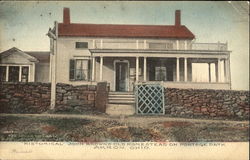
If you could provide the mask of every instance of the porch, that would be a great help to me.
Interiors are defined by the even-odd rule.
[[[183,88],[206,89],[230,89],[230,73],[228,59],[226,58],[186,58],[178,57],[176,58],[170,57],[113,57],[101,56],[103,57],[93,57],[91,67],[92,65],[91,75],[92,81],[107,81],[110,85],[110,91],[133,91],[133,87],[135,83],[141,82],[160,83],[164,86],[170,88]],[[199,68],[199,65],[203,67]]]
[[[141,52],[130,53],[116,52],[113,50],[106,53],[103,49],[100,53],[96,50],[92,50],[91,75],[91,81],[107,81],[110,85],[110,91],[133,91],[133,87],[135,83],[142,82],[161,83],[164,87],[173,88],[182,88],[205,89],[231,89],[229,54],[213,54],[181,53],[174,54],[172,53],[159,53],[159,51],[150,53],[150,52],[139,53]]]

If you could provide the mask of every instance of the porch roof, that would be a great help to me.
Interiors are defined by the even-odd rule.
[[[180,57],[195,58],[228,58],[229,54],[232,51],[211,51],[191,50],[156,50],[132,49],[125,49],[127,50],[121,49],[90,49],[90,53],[91,52],[93,56],[114,57],[172,57],[176,58],[177,57],[182,58]]]

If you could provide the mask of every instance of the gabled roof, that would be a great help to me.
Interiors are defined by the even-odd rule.
[[[50,59],[49,56],[50,52],[28,51],[23,51],[15,47],[14,47],[10,49],[0,53],[0,59],[4,59],[2,58],[7,57],[12,54],[20,54],[24,57],[28,59],[29,61],[34,62],[49,63]]]
[[[14,47],[10,49],[0,53],[0,59],[4,59],[2,58],[7,57],[12,54],[19,54],[24,57],[31,62],[38,62],[38,59],[26,53],[15,47]]]
[[[174,25],[125,25],[103,24],[83,24],[71,23],[67,24],[63,23],[59,23],[58,26],[58,35],[60,36],[81,37],[79,36],[90,37],[110,37],[131,38],[168,38],[189,39],[194,39],[195,37],[194,35],[186,26],[182,25],[178,26]]]

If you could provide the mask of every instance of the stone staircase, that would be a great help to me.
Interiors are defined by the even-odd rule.
[[[135,96],[133,92],[109,92],[108,100],[108,104],[106,109],[106,113],[110,115],[118,116],[121,115],[133,115],[135,112]]]

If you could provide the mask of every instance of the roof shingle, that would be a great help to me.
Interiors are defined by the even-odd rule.
[[[60,36],[85,37],[109,37],[130,38],[168,38],[189,39],[194,39],[195,37],[194,35],[186,26],[182,25],[178,26],[174,25],[125,25],[103,24],[83,24],[71,23],[69,24],[59,23],[58,28],[58,35]]]

